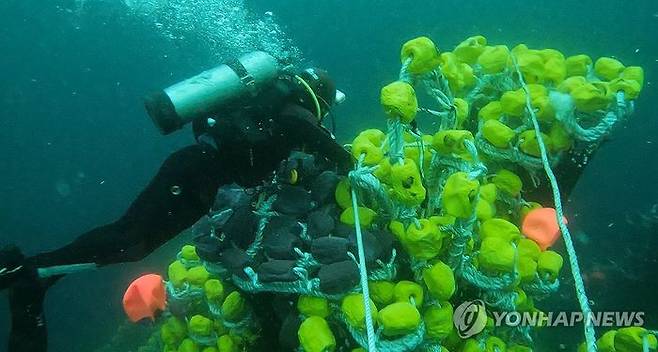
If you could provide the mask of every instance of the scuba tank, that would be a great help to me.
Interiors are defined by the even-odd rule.
[[[186,124],[199,118],[206,118],[217,112],[223,106],[247,94],[256,95],[260,89],[278,77],[281,71],[278,61],[270,55],[261,51],[255,51],[232,60],[173,85],[163,90],[148,95],[145,99],[145,107],[153,121],[163,134],[169,134],[181,128]]]

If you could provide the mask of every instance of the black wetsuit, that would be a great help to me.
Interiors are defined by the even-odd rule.
[[[123,216],[115,222],[93,229],[62,248],[26,259],[26,264],[32,268],[79,263],[95,263],[99,265],[138,261],[194,223],[210,210],[220,185],[235,182],[243,186],[253,186],[267,179],[293,149],[304,149],[317,152],[343,169],[351,165],[351,155],[337,143],[329,133],[319,126],[317,117],[307,109],[296,105],[288,83],[280,80],[254,100],[259,103],[220,113],[212,126],[206,121],[196,121],[194,128],[199,143],[182,149],[170,155],[165,161],[157,174],[131,205]],[[9,351],[45,351],[47,346],[42,304],[46,288],[56,280],[40,281],[36,286],[34,278],[24,278],[11,287],[12,330]]]

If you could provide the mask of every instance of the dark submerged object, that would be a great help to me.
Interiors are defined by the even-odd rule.
[[[339,181],[339,177],[335,172],[331,171],[325,171],[318,175],[315,179],[310,188],[311,192],[312,199],[320,205],[329,204],[327,203],[333,202],[336,187]]]
[[[249,205],[245,207],[237,208],[226,223],[223,229],[223,232],[227,239],[236,244],[239,248],[246,249],[250,244],[254,242],[256,232],[258,224],[258,218]]]
[[[251,205],[255,198],[255,194],[253,189],[246,189],[234,183],[221,186],[218,190],[213,207],[214,210],[221,210],[239,208]]]
[[[270,260],[261,264],[256,271],[261,282],[291,282],[298,279],[297,275],[293,272],[296,262],[292,260]]]
[[[197,254],[202,260],[210,262],[216,262],[220,261],[221,257],[221,252],[224,248],[226,243],[222,241],[218,238],[212,235],[202,235],[202,236],[195,237],[193,241]]]
[[[335,227],[335,221],[333,217],[323,210],[318,210],[310,213],[307,218],[307,232],[311,238],[317,238],[329,235],[333,231]]]
[[[246,274],[244,272],[244,268],[252,264],[252,260],[243,250],[236,248],[227,248],[220,253],[219,257],[219,261],[228,271],[237,276],[244,278],[246,278]]]
[[[283,321],[289,314],[293,313],[297,314],[296,302],[297,304],[298,295],[294,294],[270,293],[271,308],[272,308],[274,315],[278,320]]]
[[[348,225],[338,222],[337,224],[336,222],[334,229],[332,233],[333,235],[345,238],[347,238],[352,234],[354,233],[354,229],[352,226]]]
[[[265,253],[269,258],[280,259],[296,259],[296,255],[294,249],[296,247],[300,248],[303,244],[299,236],[301,232],[301,227],[294,217],[284,216],[272,217],[266,226],[263,233],[263,246]]]
[[[320,290],[328,294],[337,294],[344,293],[352,289],[359,281],[360,277],[357,265],[351,260],[344,261],[321,266],[318,275],[320,282]]]
[[[368,231],[362,231],[362,236],[365,255],[365,260],[368,267],[375,265],[377,259],[384,261],[390,258],[393,244],[393,235],[386,231],[378,231],[374,234]],[[358,251],[356,235],[355,231],[353,229],[352,232],[349,236],[349,251],[357,255]]]
[[[349,260],[350,258],[347,253],[350,245],[349,240],[339,237],[328,237],[326,236],[313,240],[311,246],[311,253],[316,260],[323,264],[329,264]]]
[[[296,350],[299,346],[299,341],[297,333],[302,322],[298,314],[291,312],[283,321],[278,337],[282,350],[288,351],[292,351]]]
[[[273,210],[285,214],[297,217],[307,213],[315,207],[308,191],[301,187],[286,185],[282,185],[280,189],[277,193],[277,198],[273,204]]]

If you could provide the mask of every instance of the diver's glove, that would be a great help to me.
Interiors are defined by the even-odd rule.
[[[36,270],[30,266],[26,264],[25,258],[20,249],[13,245],[8,245],[0,249],[0,291],[6,289],[12,285],[22,277],[33,275],[36,276]]]

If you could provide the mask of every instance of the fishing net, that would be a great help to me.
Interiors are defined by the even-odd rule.
[[[575,253],[561,209],[559,183],[552,171],[568,158],[582,164],[616,126],[629,117],[643,84],[643,70],[611,58],[592,59],[585,55],[566,56],[558,50],[488,44],[483,36],[474,36],[442,54],[428,37],[415,38],[402,46],[399,79],[381,89],[381,103],[388,119],[387,130],[369,129],[360,132],[349,146],[356,166],[348,175],[338,175],[310,156],[296,155],[283,164],[271,184],[251,190],[219,190],[227,201],[215,209],[195,244],[183,247],[179,256],[169,267],[167,286],[169,305],[161,330],[162,351],[227,351],[250,350],[267,329],[277,329],[278,342],[285,350],[314,351],[533,351],[533,337],[542,324],[499,325],[493,317],[514,313],[543,317],[541,300],[558,291],[564,256],[550,249],[561,233],[564,239],[581,309],[586,316],[590,312]],[[654,332],[638,327],[607,331],[596,341],[592,324],[585,324],[585,342],[581,349],[629,351],[656,350]],[[288,303],[276,314],[280,325],[260,316],[258,305],[273,305],[273,301],[253,299],[263,292]],[[552,213],[540,234],[525,224],[548,208]],[[531,194],[553,195],[553,202],[542,204],[526,197]],[[418,102],[417,89],[426,101]],[[432,131],[420,130],[426,123]]]

